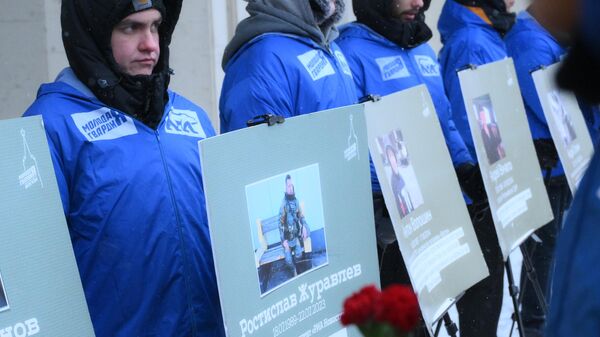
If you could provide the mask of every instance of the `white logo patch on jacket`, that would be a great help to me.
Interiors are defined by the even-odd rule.
[[[415,55],[415,59],[419,67],[419,69],[422,75],[428,77],[439,77],[440,75],[439,64],[430,57],[423,55]]]
[[[165,121],[165,130],[167,133],[199,138],[206,138],[206,134],[196,112],[191,110],[187,110],[171,109]]]
[[[132,118],[123,114],[105,107],[103,108],[89,112],[72,114],[71,116],[75,124],[81,133],[85,136],[88,141],[111,140],[139,133]]]
[[[334,53],[341,66],[343,72],[347,75],[351,77],[352,77],[352,73],[346,58],[345,57],[343,53],[339,51],[335,51],[335,53]]]
[[[409,77],[410,74],[401,56],[396,56],[392,57],[386,57],[378,58],[375,60],[379,67],[381,72],[382,79],[385,81],[402,78]]]
[[[313,80],[316,81],[325,77],[330,76],[335,74],[335,71],[333,67],[322,51],[318,50],[312,50],[308,52],[298,56],[299,61],[301,62]]]

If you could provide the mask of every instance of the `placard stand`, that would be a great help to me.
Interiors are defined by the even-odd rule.
[[[505,267],[509,284],[508,288],[510,296],[511,296],[514,308],[513,320],[516,320],[519,333],[521,337],[525,337],[524,328],[521,313],[519,309],[519,287],[515,284],[514,279],[512,268],[510,261],[510,256],[505,263]]]
[[[448,312],[447,311],[439,321],[438,321],[434,335],[434,337],[438,337],[441,329],[442,323],[443,323],[445,328],[447,332],[450,337],[457,337],[457,333],[459,330],[457,326],[452,320]]]

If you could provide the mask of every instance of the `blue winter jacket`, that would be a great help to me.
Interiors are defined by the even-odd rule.
[[[558,62],[567,52],[549,32],[544,28],[527,12],[523,11],[518,15],[517,22],[505,37],[505,41],[508,54],[514,61],[533,139],[550,139],[551,136],[535,86],[531,73],[543,66],[548,66]],[[600,109],[585,104],[580,101],[579,103],[594,143],[597,143],[600,136]],[[564,168],[560,165],[552,171],[552,177],[564,174]]]
[[[555,259],[556,269],[554,273],[551,304],[545,333],[546,337],[563,337],[567,336],[588,337],[595,337],[600,336],[600,271],[597,267],[600,260],[600,248],[597,241],[600,236],[600,227],[598,223],[600,216],[600,154],[597,147],[596,153],[590,164],[588,171],[582,180],[572,204],[564,226],[559,236]]]
[[[491,25],[462,5],[452,0],[446,0],[438,23],[438,27],[443,45],[439,55],[439,59],[442,70],[446,92],[451,104],[454,122],[474,160],[477,160],[473,141],[468,122],[468,118],[466,113],[457,71],[469,65],[482,65],[504,59],[507,55],[505,46],[501,36]]]
[[[324,48],[309,38],[289,34],[275,33],[267,33],[258,36],[245,44],[226,65],[224,81],[220,101],[221,133],[246,127],[246,122],[256,116],[269,113],[286,117],[290,117],[353,104],[357,102],[351,71],[343,54],[335,43],[330,43],[328,48]]]
[[[104,105],[74,75],[70,69],[65,69],[55,82],[41,86],[36,100],[24,115],[42,115],[74,250],[96,336],[224,336],[206,214],[198,148],[198,140],[215,135],[205,111],[176,93],[170,92],[163,119],[156,131],[124,114]]]
[[[390,41],[367,26],[360,23],[352,23],[340,28],[340,35],[336,41],[346,56],[353,75],[357,93],[359,98],[371,94],[386,95],[413,87],[422,84],[426,85],[432,97],[453,162],[455,166],[469,162],[474,162],[466,147],[451,118],[452,114],[450,104],[446,96],[437,58],[433,50],[427,43],[411,49],[405,49]],[[374,167],[371,162],[372,187],[374,191],[381,191]]]

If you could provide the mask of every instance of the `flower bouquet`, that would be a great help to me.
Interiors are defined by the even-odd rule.
[[[373,284],[365,287],[345,300],[343,307],[343,312],[341,318],[341,323],[345,326],[355,324],[365,337],[411,337],[413,331],[420,319],[420,313],[416,296],[410,287],[399,285],[393,285],[388,287],[383,291],[379,291]]]

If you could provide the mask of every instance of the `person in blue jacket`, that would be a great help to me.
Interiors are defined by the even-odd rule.
[[[235,35],[226,48],[222,64],[225,74],[220,101],[221,132],[226,132],[246,127],[247,121],[261,115],[269,114],[287,117],[291,117],[352,104],[357,102],[351,71],[343,54],[333,40],[338,34],[334,24],[341,18],[344,8],[344,0],[250,0],[247,7],[250,17],[242,21],[237,27]]]
[[[215,134],[204,110],[169,89],[169,43],[180,13],[182,1],[63,0],[61,18],[63,42],[70,66],[59,75],[55,82],[41,86],[36,99],[23,116],[42,115],[74,251],[96,336],[224,336],[224,332],[207,221],[197,141]]]
[[[537,155],[545,177],[546,186],[554,214],[554,220],[535,232],[542,241],[539,243],[530,238],[526,243],[526,249],[530,252],[540,285],[546,297],[550,296],[549,288],[552,272],[552,263],[557,236],[563,221],[563,214],[570,204],[571,194],[563,169],[557,154],[531,74],[535,70],[559,62],[566,53],[570,42],[569,35],[573,30],[577,20],[575,1],[538,0],[533,2],[527,10],[519,13],[516,24],[505,37],[508,54],[513,58],[530,127],[536,148]],[[525,284],[521,310],[527,336],[543,336],[543,330],[545,315],[532,287]],[[580,106],[594,142],[599,139],[600,112],[598,107],[587,104],[580,100]],[[524,269],[521,275],[525,275]]]
[[[600,249],[598,249],[598,238],[600,234],[600,228],[597,223],[600,218],[600,152],[596,146],[596,152],[574,198],[565,221],[564,227],[558,237],[554,263],[555,267],[552,280],[552,294],[544,336],[551,337],[575,336],[580,337],[600,337],[600,292],[598,286],[600,282],[600,274],[597,268],[597,264],[600,258]],[[597,81],[597,78],[588,77],[587,81]],[[600,58],[596,62],[600,66]],[[579,59],[580,62],[587,59]]]
[[[343,26],[340,30],[340,35],[336,41],[346,56],[352,71],[358,97],[364,97],[370,94],[386,95],[416,86],[424,83],[430,92],[455,166],[468,173],[469,177],[479,172],[473,164],[473,160],[451,118],[450,104],[445,94],[437,56],[427,42],[433,34],[425,22],[424,12],[428,9],[430,1],[413,0],[353,0],[353,9],[358,21]],[[371,173],[376,225],[380,258],[382,287],[392,283],[409,283],[409,279],[398,249],[394,231],[383,198],[374,167],[371,161]],[[479,178],[479,185],[466,189],[482,191],[482,182]],[[471,179],[472,185],[476,185],[477,179]]]
[[[555,260],[555,270],[552,281],[552,298],[545,331],[545,337],[560,337],[564,336],[593,337],[600,336],[600,291],[598,285],[600,281],[600,273],[596,267],[600,256],[597,239],[600,235],[600,228],[597,223],[600,218],[600,149],[596,145],[596,152],[574,198],[562,230],[558,238]],[[589,104],[600,104],[600,39],[599,30],[600,2],[593,0],[583,0],[582,13],[578,15],[584,21],[577,25],[577,32],[573,45],[563,64],[557,78],[560,85],[574,92],[579,98],[584,100]]]
[[[459,81],[457,71],[470,65],[482,65],[506,58],[507,54],[503,37],[513,26],[516,16],[508,11],[512,2],[500,0],[446,0],[438,24],[443,46],[439,56],[446,93],[451,103],[453,120],[474,160],[477,160],[473,140],[469,126]],[[460,316],[475,317],[480,315],[483,305],[488,314],[483,318],[469,322],[460,321],[461,336],[496,336],[497,327],[502,304],[503,280],[503,259],[487,200],[479,200],[471,205],[469,209],[471,213],[475,230],[490,270],[490,277],[468,290],[457,304]],[[482,305],[477,304],[478,299]]]
[[[477,66],[501,60],[508,57],[503,37],[510,29],[514,23],[515,17],[514,13],[509,13],[504,0],[446,0],[439,19],[438,26],[443,46],[439,54],[439,61],[441,65],[446,92],[452,106],[453,118],[472,156],[476,158],[475,150],[469,126],[459,81],[457,71],[471,65]]]

